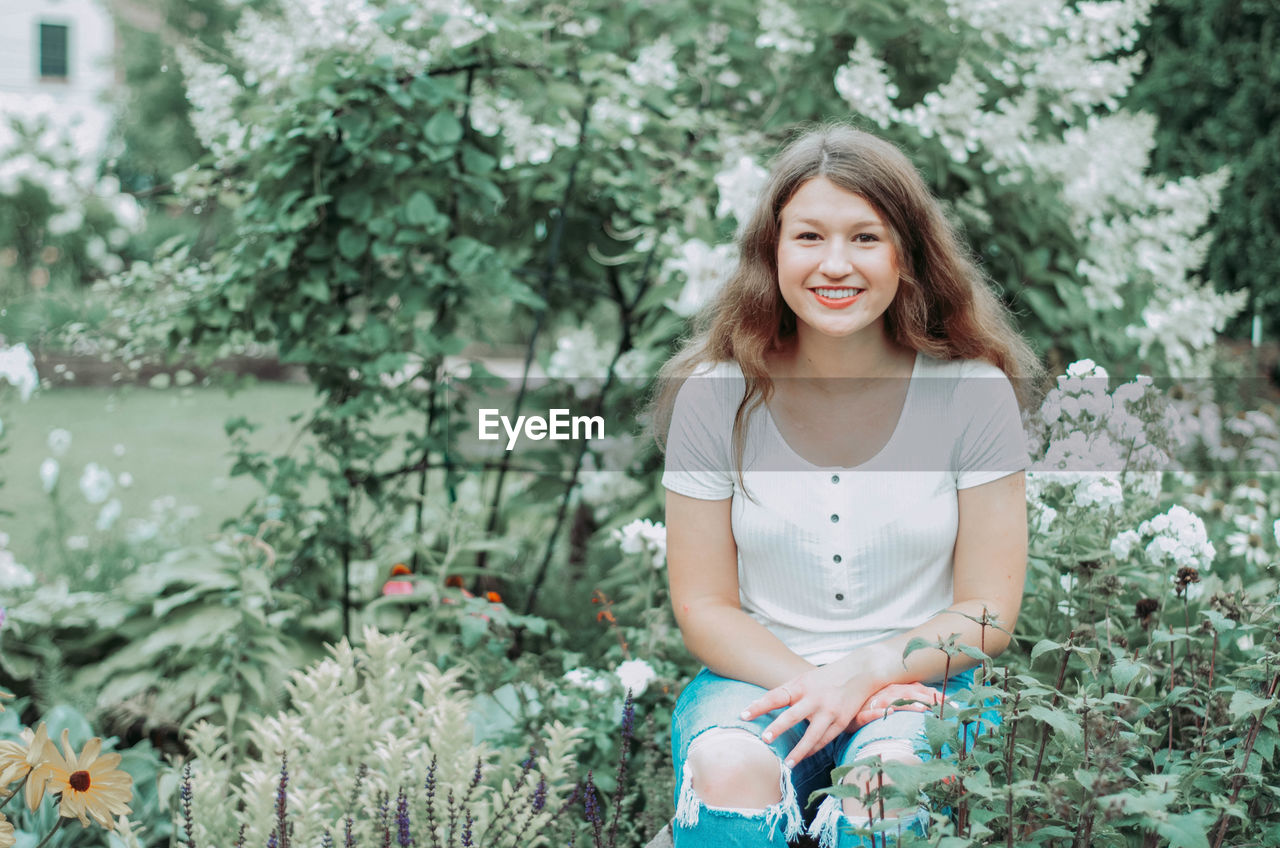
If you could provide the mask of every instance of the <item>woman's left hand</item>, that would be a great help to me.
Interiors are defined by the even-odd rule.
[[[835,663],[808,671],[767,692],[745,709],[741,717],[748,721],[775,710],[786,708],[764,731],[761,738],[767,743],[801,721],[808,720],[808,728],[799,742],[784,759],[789,768],[819,750],[841,733],[850,728],[870,697],[882,688],[882,682],[851,674]]]

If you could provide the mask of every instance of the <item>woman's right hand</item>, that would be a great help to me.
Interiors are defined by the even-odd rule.
[[[922,683],[895,683],[884,686],[867,699],[855,716],[849,728],[854,731],[875,720],[882,718],[895,711],[904,710],[921,712],[926,711],[941,702],[942,696],[939,691]],[[905,704],[897,704],[898,700],[912,702]]]

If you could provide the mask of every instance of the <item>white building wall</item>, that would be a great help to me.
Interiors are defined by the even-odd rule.
[[[0,114],[34,115],[45,114],[70,131],[81,154],[93,158],[101,155],[111,123],[112,109],[105,99],[117,79],[112,64],[117,38],[114,25],[103,0],[0,0]],[[68,73],[65,79],[42,79],[40,73],[40,23],[68,26]]]

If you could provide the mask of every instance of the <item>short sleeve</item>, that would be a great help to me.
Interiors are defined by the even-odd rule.
[[[696,374],[686,380],[677,395],[668,432],[662,486],[675,493],[703,500],[722,500],[733,495],[734,487],[731,459],[732,418],[734,410],[730,410],[726,427],[725,402],[725,380]]]
[[[960,382],[955,399],[959,421],[965,421],[957,446],[958,453],[955,464],[957,490],[984,484],[1025,469],[1029,466],[1027,443],[1015,392],[1009,379],[997,367],[984,363],[975,363],[976,367],[967,373]]]

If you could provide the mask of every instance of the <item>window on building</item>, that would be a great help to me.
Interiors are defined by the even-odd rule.
[[[69,75],[69,29],[68,25],[41,23],[39,27],[39,47],[40,75],[41,79],[66,79]]]

